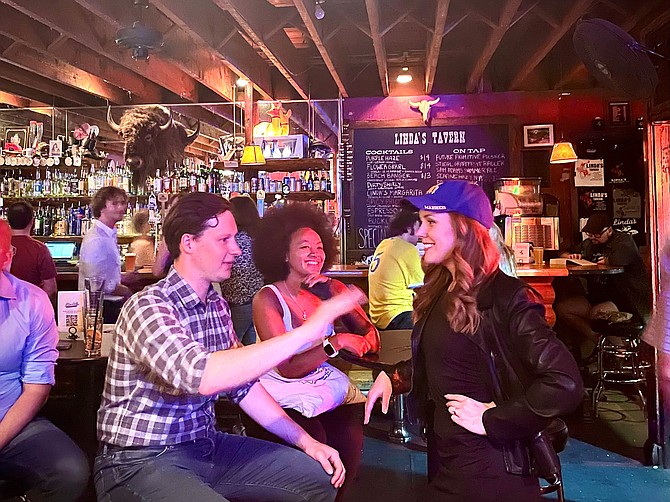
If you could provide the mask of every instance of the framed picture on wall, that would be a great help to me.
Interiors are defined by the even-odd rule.
[[[611,125],[615,126],[626,125],[631,125],[631,119],[630,102],[611,102],[608,104],[609,116]]]
[[[553,146],[554,142],[554,128],[553,124],[543,124],[539,125],[529,125],[523,126],[523,141],[524,147],[544,147]]]
[[[27,128],[7,128],[5,130],[3,148],[6,151],[22,152],[27,146],[27,142],[28,132]]]

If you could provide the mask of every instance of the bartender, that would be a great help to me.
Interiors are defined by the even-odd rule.
[[[122,283],[120,256],[117,240],[116,223],[122,220],[126,210],[128,197],[125,191],[117,187],[108,186],[102,188],[96,192],[91,202],[91,208],[95,219],[93,225],[87,232],[82,241],[79,259],[79,290],[83,290],[86,278],[96,277],[104,280],[104,292],[108,295],[120,296],[123,301],[132,295],[132,291]],[[103,313],[106,322],[115,322],[120,308],[119,302],[112,304],[107,301]]]

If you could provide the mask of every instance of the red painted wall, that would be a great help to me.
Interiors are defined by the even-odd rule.
[[[510,134],[511,139],[510,166],[512,175],[521,174],[522,126],[530,124],[554,124],[555,141],[559,141],[562,137],[570,141],[575,141],[593,131],[593,118],[601,117],[605,126],[604,133],[620,136],[634,133],[636,118],[646,118],[645,101],[631,101],[631,125],[627,127],[609,127],[608,104],[612,102],[629,101],[604,90],[573,91],[568,95],[561,95],[560,91],[540,92],[519,92],[452,95],[439,95],[440,100],[431,110],[432,121],[452,121],[457,123],[459,118],[469,119],[492,117],[504,117],[513,119]],[[421,114],[409,106],[409,101],[417,102],[426,99],[435,99],[438,95],[428,96],[374,98],[350,98],[343,101],[343,118],[355,128],[357,123],[365,122],[365,127],[400,125],[411,127],[423,126]],[[542,190],[559,198],[561,210],[561,234],[563,238],[563,249],[573,246],[572,237],[576,232],[577,223],[576,204],[576,191],[571,180],[561,176],[564,169],[570,173],[573,169],[573,164],[551,168],[551,187]]]

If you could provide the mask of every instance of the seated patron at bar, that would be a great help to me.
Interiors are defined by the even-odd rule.
[[[17,250],[12,262],[11,272],[14,276],[37,286],[44,290],[50,298],[54,298],[57,292],[57,272],[55,264],[51,255],[45,244],[31,237],[31,231],[34,224],[34,209],[28,202],[19,201],[10,205],[7,210],[7,219],[11,228],[11,243]]]
[[[46,419],[36,416],[47,399],[54,382],[54,369],[58,354],[57,348],[58,334],[52,306],[46,294],[39,288],[9,274],[14,249],[10,244],[10,229],[7,223],[0,220],[0,335],[2,348],[0,352],[0,480],[13,482],[27,489],[36,489],[44,497],[39,500],[68,502],[77,500],[85,489],[89,476],[89,468],[84,454],[67,435]]]
[[[599,311],[619,311],[632,313],[636,318],[646,323],[649,318],[651,289],[649,276],[636,243],[630,235],[613,229],[612,220],[606,212],[594,212],[582,230],[587,236],[574,253],[564,253],[563,256],[570,258],[580,258],[599,264],[623,267],[623,273],[587,276],[586,287],[576,281],[571,281],[565,291],[557,287],[557,296],[562,299],[556,301],[555,309],[557,316],[586,339],[596,343],[599,335],[591,329],[591,321]]]
[[[116,187],[108,186],[97,191],[91,202],[91,208],[95,219],[91,227],[83,238],[79,258],[79,290],[84,290],[84,278],[98,277],[105,280],[104,289],[105,294],[129,297],[132,291],[122,284],[120,257],[117,240],[116,223],[122,220],[126,212],[128,197],[124,190]]]
[[[134,295],[123,307],[115,329],[98,420],[99,451],[93,471],[99,500],[235,501],[332,501],[346,476],[337,451],[313,439],[289,417],[256,380],[263,374],[294,355],[322,344],[326,328],[335,318],[355,308],[365,298],[360,291],[348,290],[326,302],[301,326],[283,336],[248,346],[242,346],[235,336],[227,304],[211,285],[229,278],[234,259],[241,254],[235,239],[237,229],[227,200],[214,194],[197,192],[184,195],[166,217],[162,234],[175,263],[164,279]],[[225,395],[262,426],[304,452],[265,441],[216,431],[213,404],[219,394]]]
[[[371,320],[376,327],[383,330],[409,329],[413,327],[412,315],[413,291],[409,286],[419,286],[423,281],[424,274],[421,265],[421,259],[416,245],[419,239],[416,233],[420,225],[417,211],[404,207],[399,209],[389,222],[387,237],[377,246],[369,267],[369,310]]]
[[[363,444],[363,431],[362,422],[364,397],[345,375],[326,362],[344,349],[359,357],[369,353],[376,353],[380,347],[380,335],[359,306],[350,314],[340,319],[323,334],[328,337],[326,343],[292,357],[262,378],[261,382],[292,418],[314,437],[337,449],[341,457],[349,477],[337,500],[341,499],[360,467]],[[342,282],[322,276],[322,271],[330,266],[337,256],[337,244],[328,215],[314,205],[294,203],[283,207],[270,209],[262,221],[254,253],[256,265],[266,279],[272,282],[260,290],[253,300],[253,318],[260,340],[265,341],[281,337],[295,327],[302,325],[316,312],[322,301],[348,288]],[[247,430],[251,436],[278,441],[253,423],[248,423]],[[310,385],[311,381],[321,381],[321,386]]]

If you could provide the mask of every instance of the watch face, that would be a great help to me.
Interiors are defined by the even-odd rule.
[[[335,355],[337,351],[335,349],[330,342],[326,341],[325,341],[323,345],[324,350],[326,354],[330,357]]]

